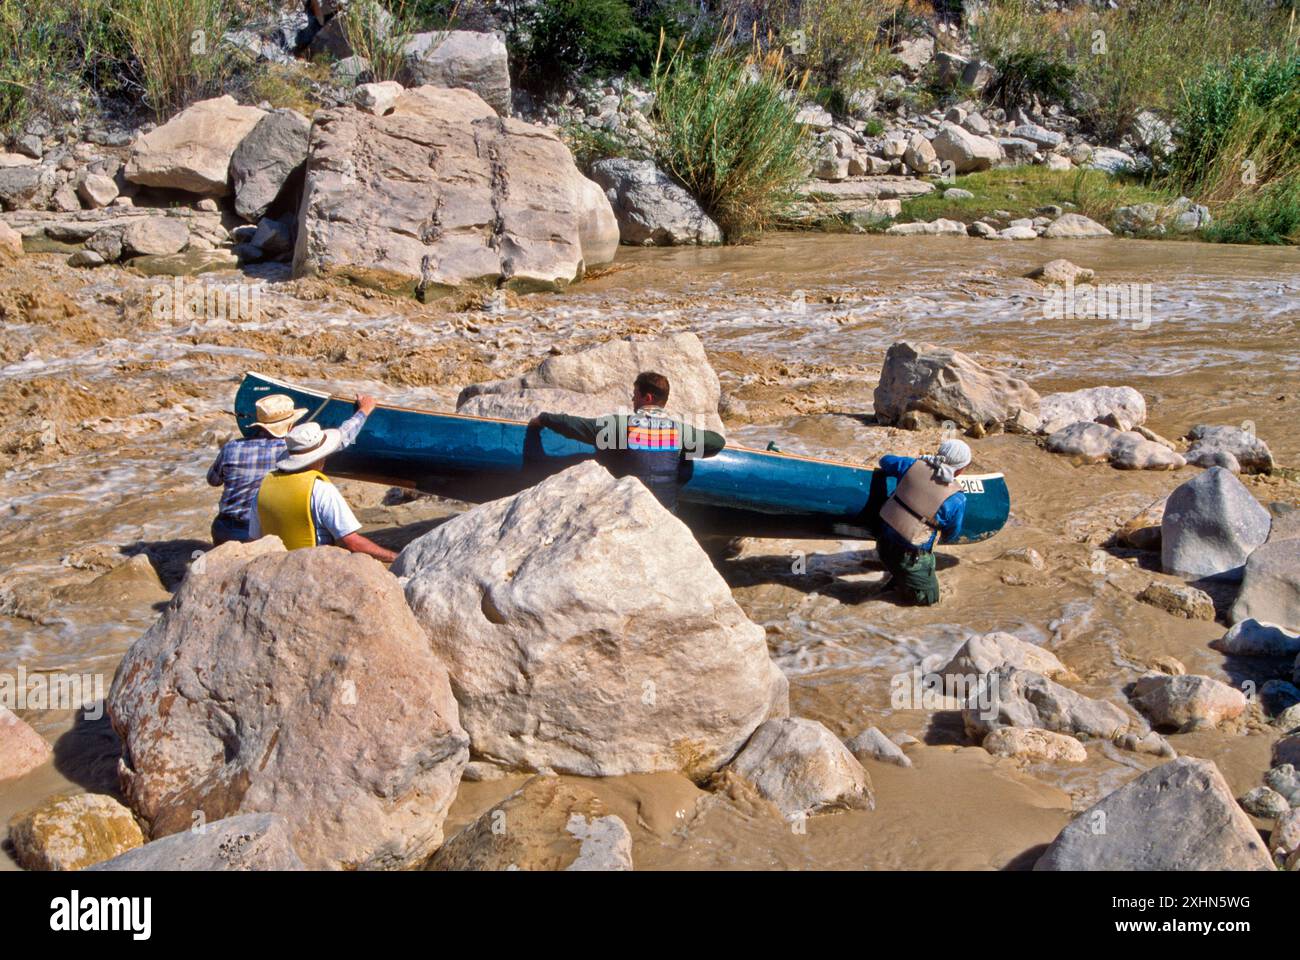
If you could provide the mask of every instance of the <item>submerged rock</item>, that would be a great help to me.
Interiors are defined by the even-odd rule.
[[[1045,284],[1058,284],[1091,282],[1096,273],[1091,269],[1078,266],[1067,259],[1057,259],[1048,262],[1042,266],[1030,272],[1028,276]],[[1063,393],[1049,396],[1043,398],[1044,404],[1053,396],[1064,396]],[[945,196],[951,195],[950,190]]]
[[[1216,458],[1225,454],[1231,456],[1239,465],[1242,473],[1271,473],[1274,468],[1274,459],[1267,444],[1251,431],[1232,426],[1213,426],[1201,424],[1194,427],[1188,432],[1188,439],[1192,442],[1185,455],[1189,463],[1207,467],[1216,465]]]
[[[298,853],[311,868],[401,868],[421,863],[442,841],[442,825],[469,754],[444,666],[435,658],[396,581],[373,559],[329,546],[285,552],[272,537],[252,544],[227,544],[210,551],[195,563],[160,620],[130,649],[119,668],[108,699],[108,713],[126,748],[119,768],[124,793],[157,837],[190,828],[196,810],[210,822],[240,813],[275,811],[285,815]]]
[[[982,748],[996,756],[1016,757],[1032,761],[1077,763],[1087,761],[1087,751],[1083,744],[1073,736],[1048,730],[1032,728],[1000,727],[989,732],[982,742]]]
[[[1184,757],[1155,767],[1102,799],[1066,826],[1035,865],[1034,870],[1268,870],[1273,866],[1258,832],[1238,805],[1222,775],[1211,761]]]
[[[1175,615],[1189,619],[1214,621],[1216,614],[1212,598],[1203,591],[1185,584],[1153,580],[1137,595],[1137,599]]]
[[[1270,515],[1231,472],[1216,466],[1180,485],[1169,495],[1162,521],[1161,563],[1166,572],[1195,577],[1221,576],[1227,579],[1240,579],[1249,554],[1267,539],[1271,522]]]
[[[970,638],[956,651],[948,663],[937,672],[943,677],[962,677],[969,681],[1004,666],[1032,671],[1057,680],[1076,679],[1074,674],[1052,653],[1042,647],[1022,640],[1008,633],[996,632]]]
[[[50,757],[52,752],[48,743],[25,722],[0,703],[0,782],[20,777],[45,763]]]
[[[1246,708],[1247,700],[1242,692],[1210,677],[1199,675],[1172,676],[1159,673],[1151,673],[1140,678],[1134,685],[1131,697],[1132,703],[1158,727],[1171,727],[1183,732],[1216,727],[1223,722],[1240,716]]]
[[[1300,631],[1300,540],[1267,541],[1252,551],[1245,564],[1240,592],[1231,609],[1230,618],[1234,623],[1252,619],[1275,625],[1289,631]]]
[[[1129,386],[1112,387],[1104,386],[1043,395],[1040,402],[1040,433],[1051,434],[1079,421],[1097,421],[1104,417],[1113,416],[1126,425],[1123,429],[1130,429],[1144,423],[1147,418],[1147,409],[1144,397],[1140,392]],[[1054,261],[1061,264],[1068,261]]]
[[[847,742],[848,750],[862,763],[868,758],[906,768],[912,767],[912,762],[897,744],[890,740],[880,731],[872,725]]]
[[[516,495],[489,502],[460,515],[406,546],[391,569],[406,580],[406,596],[436,655],[447,664],[475,759],[509,770],[601,776],[678,770],[698,780],[726,764],[762,721],[788,712],[788,682],[769,657],[763,629],[749,621],[693,536],[634,476],[616,480],[601,466],[588,460]]]
[[[1186,464],[1181,455],[1132,431],[1121,431],[1101,423],[1079,421],[1054,432],[1047,439],[1045,446],[1051,452],[1072,456],[1087,462],[1108,462],[1118,469],[1144,469],[1177,470]]]
[[[77,794],[53,797],[35,808],[15,816],[9,823],[9,836],[19,865],[28,870],[43,871],[76,871],[116,856],[144,844],[144,836],[131,811],[110,796],[97,794]]]
[[[619,224],[621,242],[634,245],[662,245],[719,244],[724,236],[716,223],[707,216],[691,194],[656,167],[653,161],[624,158],[612,158],[596,162],[591,168],[592,179],[605,190]]]
[[[571,353],[549,357],[534,370],[516,378],[473,384],[461,390],[457,400],[458,413],[526,421],[543,410],[592,417],[629,409],[631,387],[638,373],[649,370],[664,373],[670,378],[670,394],[666,409],[671,416],[697,427],[722,432],[723,426],[718,410],[721,397],[720,382],[696,333],[685,332],[658,339],[630,338],[611,341]]]
[[[1023,413],[1037,417],[1040,397],[1026,382],[994,369],[983,367],[967,355],[954,350],[923,344],[900,342],[890,346],[884,360],[879,383],[874,392],[874,409],[877,421],[890,425],[897,424],[907,412],[917,411],[927,413],[939,420],[950,420],[960,429],[982,435],[1014,422]]]
[[[603,191],[579,172],[569,151],[556,133],[499,115],[472,91],[425,86],[402,93],[388,116],[376,117],[350,106],[316,113],[312,128],[294,264],[295,276],[337,276],[392,292],[431,297],[466,284],[502,285],[520,289],[558,289],[582,277],[586,269],[612,260],[619,241],[618,224]]]
[[[761,725],[726,770],[753,786],[760,795],[773,803],[787,820],[835,809],[875,809],[870,776],[845,745],[819,722],[800,718],[772,719]]]
[[[233,96],[226,95],[193,104],[164,124],[139,137],[133,145],[123,173],[127,181],[147,186],[181,190],[204,196],[222,197],[230,193],[229,172],[232,156],[242,140],[254,129],[265,114],[258,108],[239,105]]]
[[[285,817],[272,813],[252,813],[230,817],[160,839],[89,868],[93,871],[194,872],[294,871],[306,869],[292,845],[289,825]]]
[[[609,813],[597,795],[579,785],[553,776],[535,777],[446,841],[430,861],[426,869],[444,871],[522,870],[537,871],[632,870],[632,837],[621,819]]]
[[[987,674],[987,687],[973,694],[962,712],[967,735],[980,742],[993,730],[1005,726],[1045,729],[1060,733],[1079,734],[1111,740],[1128,731],[1131,725],[1130,717],[1117,706],[1106,701],[1094,700],[1058,684],[1039,673],[1004,665]]]

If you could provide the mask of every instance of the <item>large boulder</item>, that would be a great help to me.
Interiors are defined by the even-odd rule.
[[[939,675],[955,679],[959,677],[973,689],[973,681],[1005,665],[1035,672],[1056,680],[1076,679],[1073,673],[1050,651],[1004,632],[995,632],[970,638],[956,651],[948,663],[937,671]]]
[[[1199,675],[1172,676],[1160,673],[1150,673],[1140,678],[1134,685],[1131,696],[1132,703],[1158,727],[1170,727],[1183,732],[1201,729],[1212,729],[1224,721],[1240,716],[1247,706],[1245,695],[1240,691],[1210,677]]]
[[[112,858],[144,844],[144,836],[131,811],[111,797],[99,794],[74,794],[54,796],[34,808],[17,815],[9,823],[9,838],[20,866],[33,871],[74,871]]]
[[[255,128],[265,114],[261,109],[239,105],[232,96],[226,95],[193,104],[161,126],[139,137],[133,145],[123,173],[127,181],[142,185],[179,190],[204,196],[222,197],[230,194],[229,171],[232,156],[242,140]]]
[[[977,135],[952,122],[944,122],[931,142],[931,146],[940,161],[958,174],[988,169],[1002,159],[1002,150],[997,141]]]
[[[1111,231],[1104,226],[1083,215],[1074,213],[1066,213],[1059,217],[1046,227],[1042,235],[1045,239],[1085,239],[1112,236]]]
[[[785,819],[792,820],[819,812],[837,809],[874,809],[874,798],[870,777],[851,751],[820,722],[800,718],[772,719],[761,725],[725,771],[750,784],[763,798],[773,803]]]
[[[45,763],[50,757],[52,752],[47,742],[26,723],[7,708],[4,704],[0,703],[0,782],[20,777]]]
[[[133,219],[121,232],[122,250],[130,256],[167,255],[180,252],[189,244],[190,238],[188,229],[183,221],[173,217],[158,216]]]
[[[670,394],[666,409],[670,415],[701,428],[722,432],[718,410],[721,393],[719,380],[707,358],[702,343],[694,333],[684,332],[660,339],[618,339],[569,354],[549,357],[531,372],[515,378],[474,384],[462,389],[457,401],[458,413],[526,421],[543,410],[579,416],[598,416],[630,407],[632,384],[641,371],[658,371],[670,378]]]
[[[298,180],[306,163],[311,122],[293,109],[276,109],[264,116],[235,149],[230,162],[230,170],[235,199],[235,211],[248,222],[257,222],[270,210],[289,182]]]
[[[1167,499],[1161,526],[1161,558],[1163,571],[1189,577],[1221,576],[1226,579],[1240,579],[1246,562],[1252,551],[1268,538],[1271,522],[1269,513],[1230,471],[1222,467],[1214,467],[1177,487]]]
[[[350,106],[317,113],[312,129],[294,260],[295,276],[334,275],[391,291],[429,297],[465,284],[505,285],[523,289],[558,289],[581,277],[587,268],[613,259],[619,238],[617,221],[602,190],[579,172],[568,149],[554,132],[499,116],[472,91],[427,86],[404,92],[387,116],[374,116]]]
[[[436,655],[447,664],[475,758],[507,770],[599,776],[671,771],[702,779],[728,761],[762,721],[788,712],[788,682],[769,657],[763,630],[748,620],[690,531],[664,509],[637,478],[615,479],[597,463],[588,460],[514,496],[492,501],[458,516],[406,546],[391,569],[406,580],[406,596]]]
[[[1114,387],[1104,386],[1043,395],[1040,402],[1040,434],[1050,434],[1079,421],[1095,421],[1112,417],[1127,429],[1143,424],[1148,416],[1145,400],[1140,392],[1130,386]]]
[[[900,341],[890,347],[884,359],[879,384],[873,393],[876,419],[885,424],[898,424],[905,414],[914,411],[926,413],[939,420],[951,420],[958,428],[979,434],[993,431],[1016,421],[1023,413],[1037,418],[1040,397],[1026,382],[997,370],[981,366],[965,354],[951,349]]]
[[[1269,853],[1246,813],[1240,809],[1225,779],[1211,761],[1185,757],[1155,767],[1102,799],[1066,826],[1035,864],[1034,870],[1113,870],[1154,871],[1271,870]]]
[[[226,818],[159,839],[89,868],[90,871],[189,872],[299,871],[306,868],[293,847],[289,823],[285,817],[272,813],[251,813]]]
[[[448,88],[463,88],[473,91],[501,117],[509,116],[511,109],[511,91],[507,48],[501,37],[494,33],[454,30],[414,34],[404,48],[404,64],[403,81],[409,86],[431,85]]]
[[[1233,625],[1222,637],[1211,642],[1210,646],[1225,654],[1235,656],[1250,656],[1283,657],[1300,656],[1300,632],[1289,631],[1270,623],[1263,623],[1254,619],[1243,619]]]
[[[22,166],[0,167],[0,208],[6,210],[45,209],[56,189],[55,168],[48,165]]]
[[[653,161],[624,158],[611,158],[596,162],[591,169],[592,179],[605,190],[619,224],[621,242],[634,245],[681,245],[722,243],[723,237],[720,228],[705,213],[691,194],[659,169]]]
[[[994,756],[1014,757],[1033,762],[1063,762],[1078,763],[1087,761],[1087,749],[1075,736],[1042,729],[1014,727],[999,727],[989,731],[980,746]]]
[[[1245,564],[1241,588],[1229,615],[1233,623],[1252,619],[1276,625],[1293,632],[1300,632],[1300,540],[1292,539],[1266,542],[1251,552]]]
[[[608,812],[599,797],[579,784],[553,777],[535,777],[445,842],[425,869],[448,871],[522,870],[527,871],[619,871],[632,869],[631,836],[624,821]]]
[[[159,621],[129,651],[118,669],[108,700],[109,714],[126,747],[120,768],[123,792],[156,838],[190,828],[196,815],[209,822],[244,813],[274,811],[285,815],[298,853],[311,868],[402,868],[422,862],[442,841],[442,824],[469,755],[444,666],[434,657],[395,580],[373,559],[328,546],[285,553],[276,538],[266,538],[253,544],[225,544],[197,560]]]

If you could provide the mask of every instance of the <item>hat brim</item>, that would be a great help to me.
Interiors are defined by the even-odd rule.
[[[295,408],[291,415],[281,420],[271,422],[257,421],[256,425],[260,427],[273,436],[279,438],[284,438],[287,434],[309,411],[305,408]]]
[[[325,439],[321,445],[309,451],[293,454],[287,454],[278,459],[276,463],[276,470],[290,473],[300,471],[339,450],[343,445],[342,433],[338,430],[332,428],[324,431]]]

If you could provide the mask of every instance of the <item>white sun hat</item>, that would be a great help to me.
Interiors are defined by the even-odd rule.
[[[343,445],[342,433],[337,429],[322,429],[316,422],[307,422],[294,427],[286,437],[286,453],[276,462],[276,468],[283,472],[298,472],[336,451]]]
[[[306,408],[295,408],[290,397],[282,394],[272,394],[258,400],[255,405],[256,411],[256,423],[274,437],[283,438],[295,424],[299,420],[308,412]]]

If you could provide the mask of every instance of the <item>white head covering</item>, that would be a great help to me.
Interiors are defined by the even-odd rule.
[[[933,467],[935,479],[945,483],[953,482],[956,472],[970,464],[972,459],[972,454],[968,444],[959,439],[951,438],[942,441],[936,454],[921,458]]]
[[[339,449],[343,444],[341,432],[336,429],[322,429],[316,422],[308,422],[297,425],[286,436],[286,452],[277,460],[276,467],[283,472],[296,472],[302,470]]]

